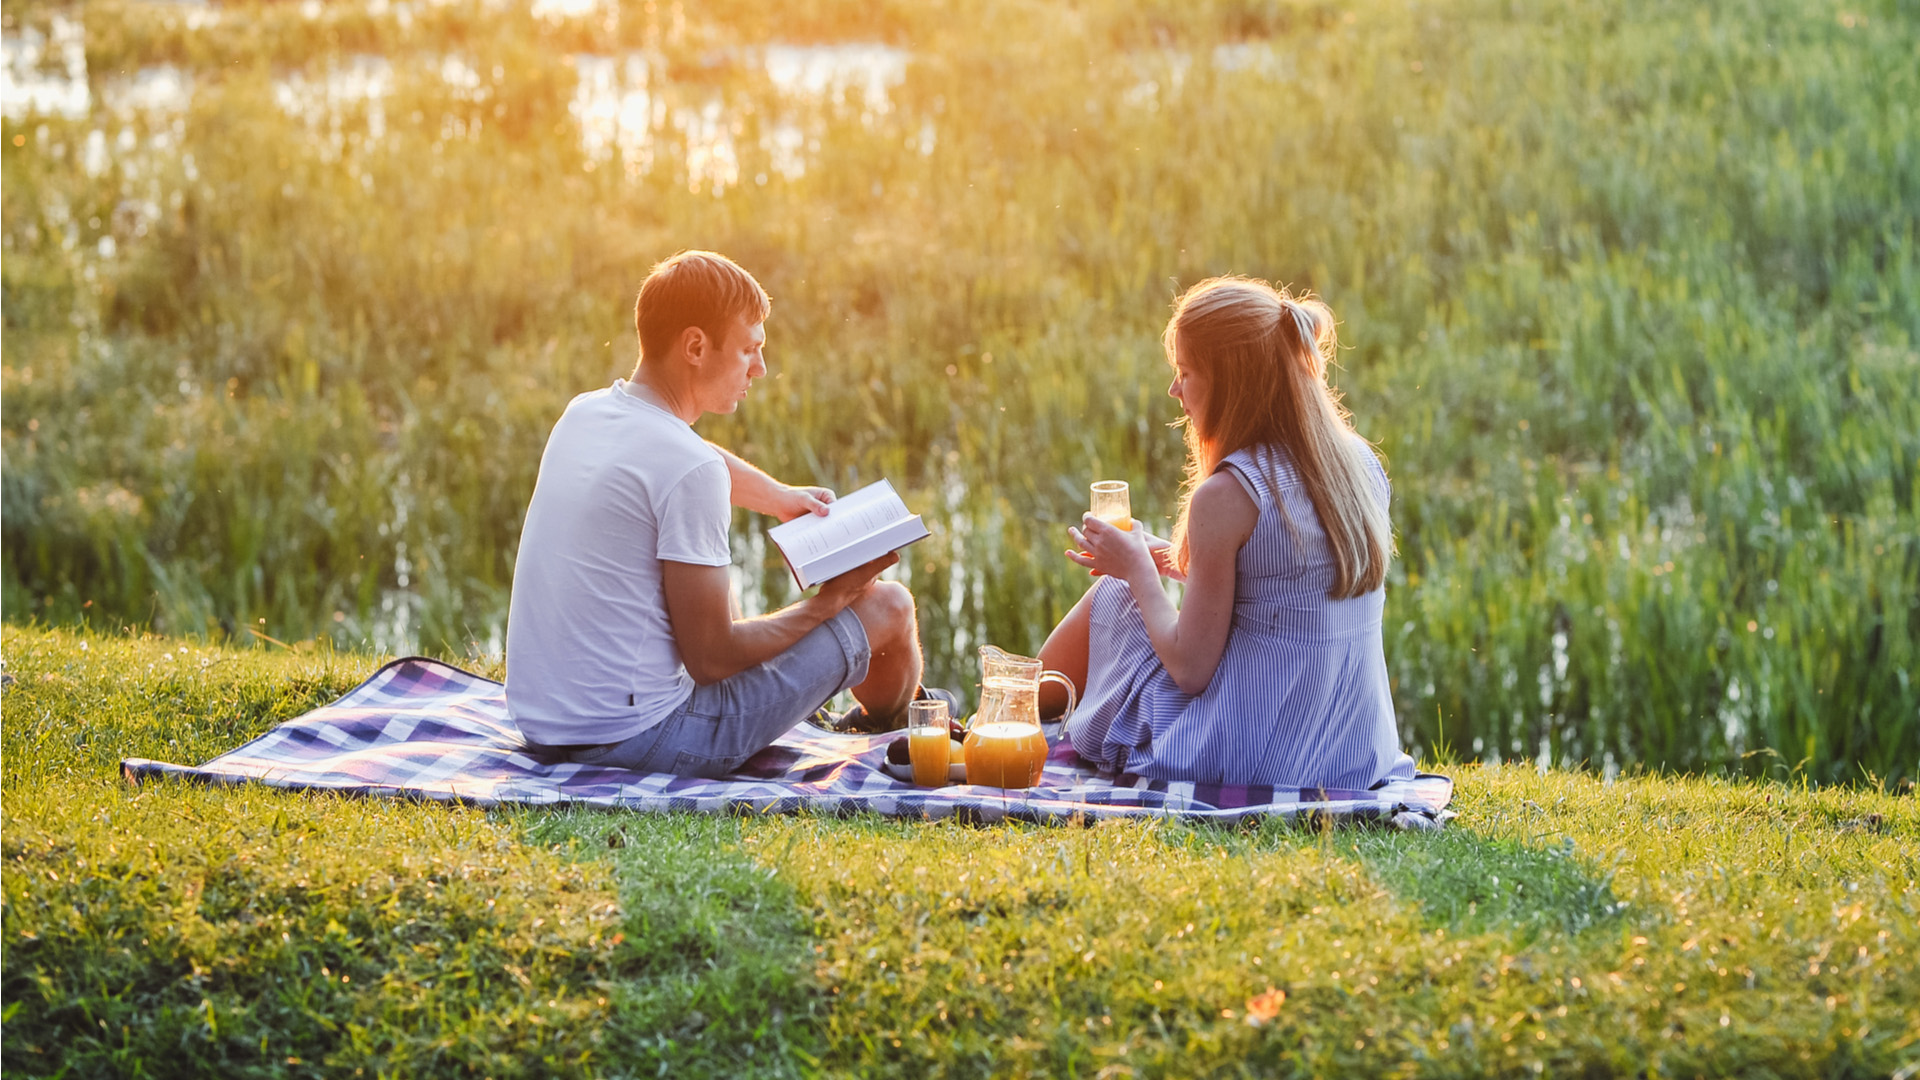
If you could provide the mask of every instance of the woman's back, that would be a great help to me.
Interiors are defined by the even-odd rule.
[[[1347,600],[1328,599],[1337,571],[1320,519],[1289,456],[1280,447],[1258,446],[1228,455],[1221,464],[1239,479],[1260,511],[1253,535],[1240,548],[1236,559],[1234,631],[1320,642],[1379,627],[1385,593],[1381,589]],[[1385,504],[1391,491],[1385,474],[1369,452],[1374,494]]]
[[[1237,552],[1233,617],[1224,653],[1207,688],[1196,697],[1181,692],[1156,657],[1128,588],[1109,579],[1096,588],[1091,616],[1095,631],[1085,700],[1069,728],[1081,755],[1150,778],[1231,784],[1360,788],[1414,773],[1411,760],[1400,752],[1381,637],[1384,592],[1379,589],[1345,601],[1328,599],[1336,570],[1319,517],[1284,449],[1263,445],[1231,453],[1220,464],[1240,480],[1260,512],[1253,532]],[[1368,453],[1375,493],[1384,503],[1389,494],[1386,475]]]

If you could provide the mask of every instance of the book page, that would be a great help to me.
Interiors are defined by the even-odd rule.
[[[852,570],[869,560],[927,537],[928,531],[918,516],[910,516],[891,524],[880,532],[866,535],[852,544],[798,564],[792,564],[796,578],[804,588],[809,588],[827,579]]]
[[[882,480],[829,504],[829,514],[824,517],[808,514],[769,529],[769,535],[793,563],[804,564],[852,544],[912,515],[888,481]]]

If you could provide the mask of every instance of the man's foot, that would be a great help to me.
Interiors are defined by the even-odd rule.
[[[870,718],[862,705],[857,703],[849,710],[838,718],[838,725],[832,730],[863,733],[881,733],[905,728],[907,720],[906,709],[891,718]],[[959,704],[957,695],[945,689],[921,686],[916,690],[914,700],[941,700],[947,703],[950,719],[959,720]]]

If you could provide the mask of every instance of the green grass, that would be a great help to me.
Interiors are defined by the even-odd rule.
[[[0,602],[5,608],[0,851],[0,1067],[27,1075],[1627,1075],[1882,1076],[1920,1062],[1915,876],[1920,735],[1920,21],[1901,0],[1624,4],[1285,0],[621,5],[619,18],[534,19],[519,5],[232,4],[199,29],[169,4],[7,5],[7,34],[83,20],[93,112],[0,121]],[[1170,514],[1180,460],[1156,337],[1172,292],[1208,273],[1246,272],[1319,290],[1343,319],[1342,389],[1390,461],[1400,553],[1389,581],[1387,652],[1405,744],[1459,754],[1459,821],[1438,836],[1121,826],[1068,830],[482,811],[119,782],[121,756],[201,761],[357,683],[381,649],[491,657],[541,441],[565,400],[631,366],[630,297],[649,262],[686,245],[730,251],[770,286],[773,378],[737,417],[702,429],[792,481],[895,480],[935,530],[899,571],[917,593],[933,682],[968,686],[980,642],[1032,651],[1084,584],[1055,552],[1093,476],[1129,478],[1148,521]],[[667,115],[716,101],[737,127],[738,181],[716,186],[672,123],[623,157],[582,152],[571,55],[643,53]],[[887,41],[911,57],[887,109],[782,95],[750,57],[773,42]],[[367,53],[392,61],[392,95],[307,122],[274,104],[273,80],[324,74]],[[112,80],[160,63],[192,77],[194,104],[178,116],[114,111]],[[751,607],[794,595],[753,520],[735,527]],[[789,120],[812,140],[803,174],[784,175],[760,135]],[[480,76],[464,89],[438,77],[450,53]],[[262,652],[250,631],[299,645]]]
[[[815,1041],[797,941],[804,930],[786,890],[735,852],[739,825],[723,819],[480,812],[474,809],[164,784],[132,790],[118,778],[123,755],[199,762],[353,686],[376,666],[369,657],[223,651],[152,638],[73,637],[7,629],[4,657],[19,682],[5,689],[3,870],[4,1066],[9,1074],[91,1076],[593,1076],[619,1074],[789,1075]]]
[[[0,697],[4,845],[0,849],[0,1062],[10,1074],[85,1076],[1120,1076],[1883,1076],[1920,1060],[1920,811],[1911,795],[1743,779],[1593,775],[1484,765],[1454,767],[1460,818],[1439,834],[1126,824],[1050,829],[798,818],[738,819],[466,808],[120,781],[116,761],[128,754],[198,762],[348,688],[379,665],[375,656],[223,648],[164,638],[5,627],[0,649],[13,682]],[[1256,1025],[1248,1010],[1271,987],[1286,998]]]
[[[0,585],[9,618],[190,634],[488,654],[500,627],[517,536],[545,433],[566,400],[631,366],[630,298],[649,262],[684,245],[731,251],[770,286],[773,374],[738,417],[702,428],[785,477],[840,486],[889,475],[935,530],[900,571],[919,596],[935,682],[966,685],[981,641],[1032,651],[1084,583],[1056,552],[1095,475],[1131,479],[1145,519],[1170,514],[1181,458],[1156,337],[1174,289],[1213,272],[1247,272],[1319,290],[1343,319],[1342,388],[1393,475],[1400,555],[1390,579],[1388,655],[1405,742],[1488,760],[1899,782],[1920,772],[1920,123],[1914,6],[1898,1],[1746,0],[1720,5],[1278,0],[664,5],[554,22],[509,5],[233,5],[199,30],[172,7],[98,0],[83,7],[94,113],[0,123],[4,407]],[[624,156],[587,157],[573,112],[577,53],[645,55],[665,115],[715,102],[737,126],[738,182],[716,187],[672,122]],[[891,42],[911,59],[886,108],[781,94],[751,57],[776,42]],[[307,122],[274,104],[272,79],[308,79],[369,53],[392,60],[393,94]],[[194,81],[193,106],[179,116],[113,112],[111,81],[154,64],[175,64]],[[790,599],[789,578],[745,518],[736,527],[750,606]],[[813,140],[803,175],[784,175],[762,135],[788,121]],[[63,8],[21,3],[0,15],[9,32],[48,24]],[[438,77],[449,53],[480,76],[466,89]]]
[[[1091,1076],[1111,1065],[1133,1075],[1626,1075],[1878,1075],[1917,1055],[1914,874],[1919,853],[1911,799],[1796,793],[1779,786],[1648,779],[1603,786],[1587,776],[1481,767],[1461,771],[1461,823],[1437,837],[1370,833],[1312,837],[1279,826],[1246,833],[1126,826],[1067,832],[773,822],[751,841],[811,901],[821,937],[817,973],[838,1005],[827,1023],[837,1060],[859,1075]],[[1247,1022],[1248,1002],[1272,987],[1287,994],[1276,1016],[1258,1027]]]

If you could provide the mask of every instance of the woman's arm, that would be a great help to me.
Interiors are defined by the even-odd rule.
[[[1140,533],[1120,530],[1089,516],[1080,530],[1069,530],[1084,550],[1068,556],[1094,572],[1120,578],[1127,583],[1140,610],[1154,651],[1182,692],[1196,696],[1207,688],[1224,652],[1233,612],[1237,551],[1253,533],[1259,510],[1235,478],[1218,472],[1193,492],[1188,515],[1189,562],[1183,606],[1176,609],[1160,584],[1158,568]]]

